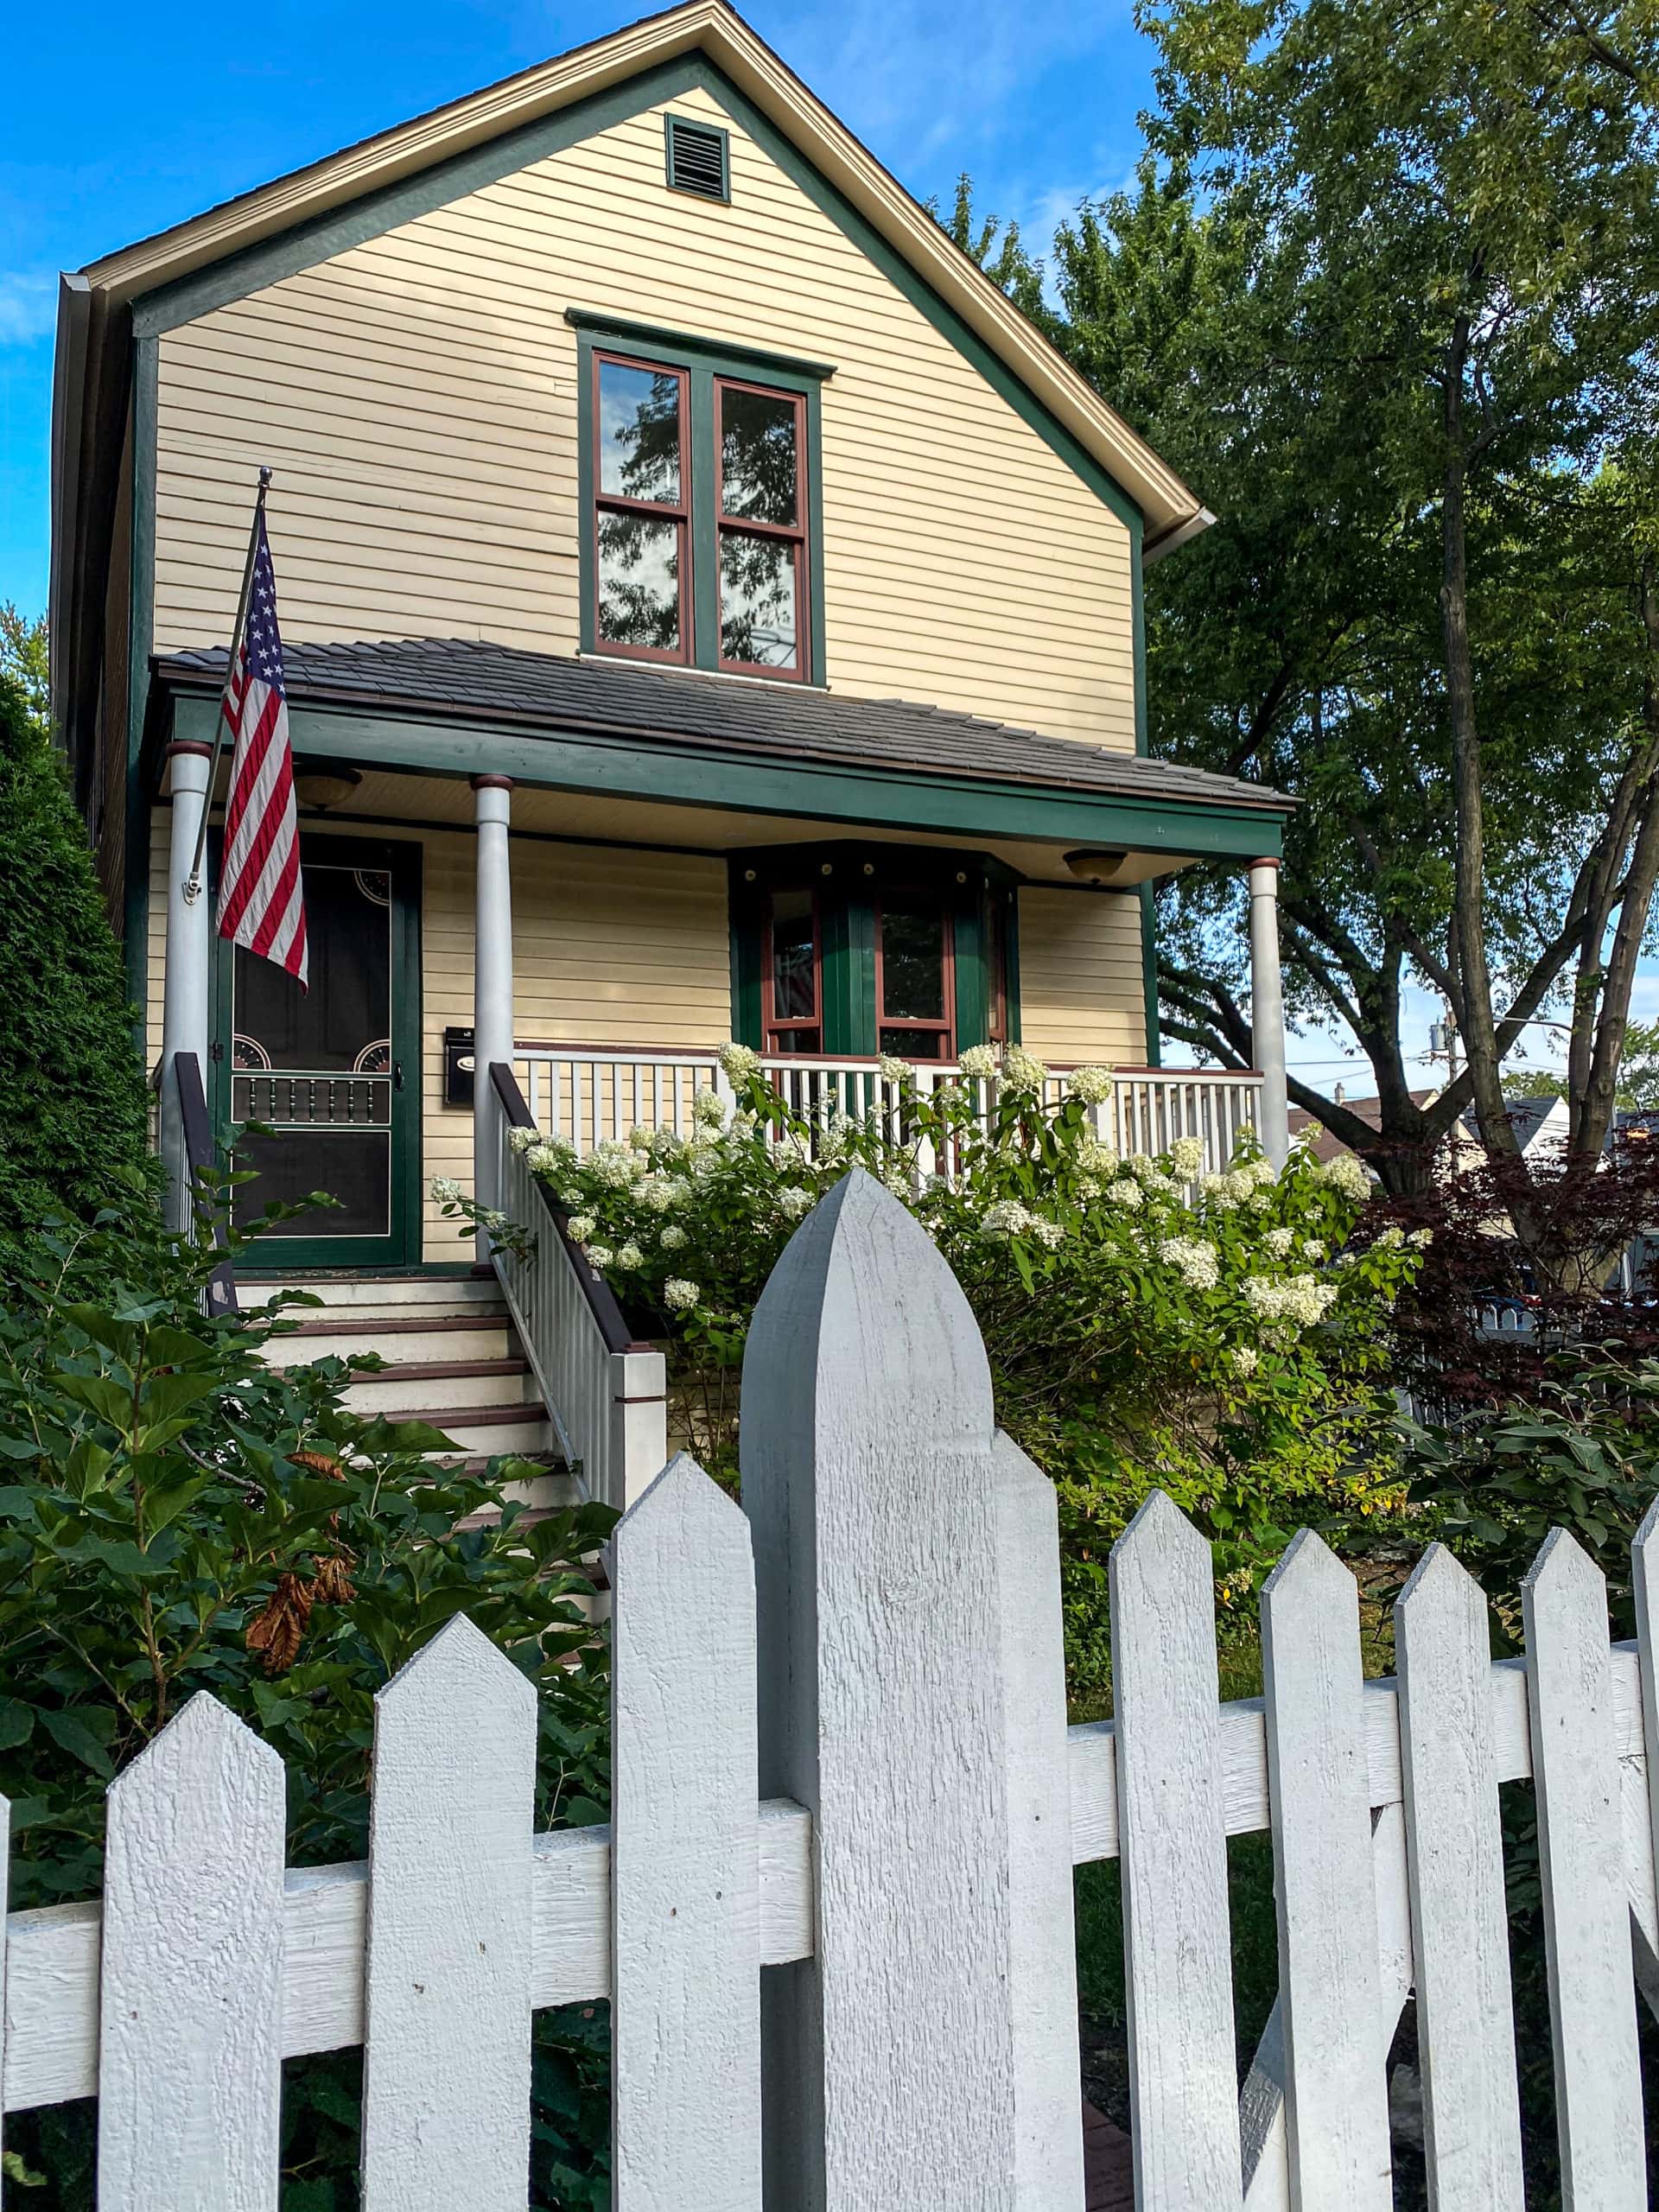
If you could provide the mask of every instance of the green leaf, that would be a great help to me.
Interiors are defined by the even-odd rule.
[[[0,1751],[17,1748],[28,1740],[33,1731],[35,1715],[34,1708],[22,1700],[8,1697],[0,1697]]]
[[[61,1748],[106,1781],[114,1776],[114,1764],[93,1724],[92,1713],[74,1709],[42,1709],[39,1711],[39,1721]],[[98,1713],[99,1724],[107,1717],[112,1729],[114,1713]]]

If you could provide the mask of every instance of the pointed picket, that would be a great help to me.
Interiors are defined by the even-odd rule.
[[[364,2212],[524,2212],[528,2190],[530,2133],[531,1870],[537,1718],[535,1689],[526,1677],[464,1617],[457,1616],[377,1695],[367,1936],[362,2171]]]
[[[1211,1548],[1163,1492],[1153,1493],[1110,1553],[1110,1615],[1134,2156],[1139,2212],[1176,2212],[1239,2204],[1241,2161]]]
[[[1532,1753],[1554,2050],[1556,2100],[1564,2206],[1573,2212],[1637,2212],[1647,2201],[1627,1880],[1624,1873],[1605,1582],[1599,1570],[1565,1530],[1548,1536],[1522,1586]]]
[[[1635,1604],[1641,1704],[1646,1757],[1643,1763],[1648,1801],[1649,1847],[1645,1866],[1655,1877],[1641,1903],[1647,1909],[1638,1916],[1647,1927],[1659,1929],[1659,1502],[1655,1502],[1643,1520],[1631,1546],[1633,1599]]]
[[[109,1789],[102,1939],[99,2088],[99,2202],[102,2212],[274,2212],[279,2196],[286,1783],[281,1760],[210,1694],[197,1694]]]
[[[761,2204],[759,1846],[754,1577],[747,1521],[691,1459],[675,1459],[617,1525],[613,1539],[613,2183],[614,2212],[759,2212]]]
[[[1390,2212],[1391,2169],[1379,1982],[1378,1940],[1357,1586],[1351,1573],[1313,1531],[1300,1531],[1263,1587],[1261,1608],[1266,1698],[1266,1732],[1274,1860],[1286,2075],[1286,2144],[1292,2212],[1342,2204],[1347,2212]]]
[[[807,2212],[861,2212],[888,2203],[919,2212],[1078,2212],[1083,2197],[1075,2007],[1035,2005],[1019,1955],[1058,1956],[1069,1936],[1066,1802],[1058,1764],[1034,1786],[1026,1743],[1059,1723],[1053,1522],[1023,1509],[1010,1448],[995,1441],[988,1363],[970,1308],[935,1245],[912,1214],[868,1175],[851,1173],[802,1223],[765,1289],[747,1342],[743,1379],[743,1495],[754,1536],[760,1653],[760,1787],[804,1803],[814,1815],[818,1912],[817,1954],[765,1992],[766,2179],[769,2198]],[[1017,1595],[1035,1596],[1020,1674],[1009,1675]]]
[[[7,1916],[8,1910],[10,1802],[0,1794],[0,2091],[3,2087],[5,2074],[7,2005]],[[3,2139],[4,2095],[0,2093],[0,2144]]]
[[[1417,1981],[1419,2048],[1425,2104],[1427,2161],[1437,2212],[1522,2212],[1524,2202],[1504,1874],[1491,1720],[1490,1630],[1484,1595],[1449,1552],[1438,1543],[1426,1553],[1394,1607],[1402,1757]]]

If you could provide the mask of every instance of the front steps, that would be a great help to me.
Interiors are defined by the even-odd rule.
[[[493,1276],[382,1274],[364,1272],[270,1280],[238,1279],[238,1292],[245,1308],[262,1302],[281,1288],[303,1289],[322,1303],[289,1311],[290,1332],[271,1340],[267,1357],[283,1367],[363,1352],[377,1353],[387,1364],[353,1379],[341,1393],[346,1407],[364,1416],[425,1422],[452,1440],[454,1452],[431,1455],[441,1463],[480,1471],[487,1459],[511,1453],[543,1463],[549,1471],[508,1487],[508,1494],[542,1510],[576,1503],[579,1490],[560,1459],[552,1427]]]

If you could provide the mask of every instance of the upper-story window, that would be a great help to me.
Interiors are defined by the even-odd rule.
[[[810,482],[808,393],[704,365],[637,356],[595,345],[591,352],[591,643],[599,652],[805,681],[813,675]]]

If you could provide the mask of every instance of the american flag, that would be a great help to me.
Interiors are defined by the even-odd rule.
[[[226,811],[218,934],[277,964],[308,988],[307,939],[281,642],[276,617],[274,575],[262,506],[257,511],[248,611],[243,641],[224,695],[222,711],[233,749],[231,788]]]

